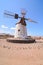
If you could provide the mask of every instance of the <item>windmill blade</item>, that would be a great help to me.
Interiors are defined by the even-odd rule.
[[[26,17],[25,20],[28,20],[30,22],[37,23],[37,22],[29,18],[27,19]]]
[[[19,14],[15,14],[11,12],[5,10],[4,15],[7,17],[12,17],[16,19],[20,18],[22,18],[17,15]]]
[[[29,18],[28,20],[31,22],[37,23],[37,22]]]
[[[15,16],[11,14],[5,12],[4,14],[10,16]]]
[[[23,9],[21,11],[22,16],[25,16],[26,15],[26,11],[27,10]]]
[[[5,15],[6,13],[9,14],[14,15],[14,13],[6,10],[4,10]]]
[[[4,16],[9,17],[13,17],[14,19],[14,13],[10,12],[5,10],[4,12]]]

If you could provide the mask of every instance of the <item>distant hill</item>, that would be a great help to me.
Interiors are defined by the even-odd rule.
[[[12,38],[14,38],[14,35],[4,33],[0,33],[0,39]],[[42,39],[43,41],[43,36],[28,36],[28,39],[30,37],[34,39],[38,40]]]
[[[11,38],[12,37],[13,38],[15,36],[8,34],[4,33],[0,33],[0,39]]]
[[[42,39],[43,41],[43,36],[28,36],[28,39],[30,37],[36,40],[41,40]]]

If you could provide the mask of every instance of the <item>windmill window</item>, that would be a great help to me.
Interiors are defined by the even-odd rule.
[[[21,29],[17,30],[20,31],[20,30]]]

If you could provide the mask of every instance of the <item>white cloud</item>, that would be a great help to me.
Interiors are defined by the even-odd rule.
[[[3,25],[1,25],[1,28],[6,28],[4,29],[9,28],[7,26]]]
[[[15,28],[13,27],[9,28],[12,30],[15,30]]]

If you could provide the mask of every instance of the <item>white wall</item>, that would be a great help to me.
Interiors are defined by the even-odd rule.
[[[27,31],[26,26],[25,26],[20,23],[16,25],[15,33],[15,37],[17,37],[26,38],[27,36]],[[18,31],[19,30],[21,31]]]

